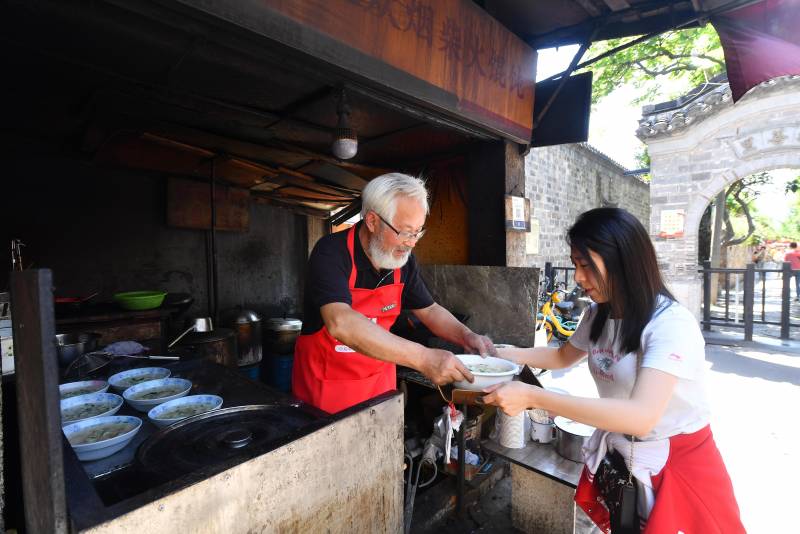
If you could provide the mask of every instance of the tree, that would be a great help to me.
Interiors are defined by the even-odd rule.
[[[767,172],[761,172],[744,178],[729,186],[726,192],[726,208],[723,215],[723,219],[725,226],[722,236],[722,247],[728,247],[743,243],[755,233],[756,228],[752,212],[752,203],[758,195],[757,187],[772,183],[773,177]],[[731,219],[731,214],[742,215],[747,221],[747,231],[742,235],[736,236]]]
[[[636,103],[651,101],[657,98],[672,98],[680,95],[659,95],[660,79],[668,78],[679,82],[678,94],[683,94],[725,70],[724,56],[717,33],[710,24],[702,27],[666,32],[607,57],[588,67],[594,72],[592,98],[594,104],[623,84],[631,83],[643,91]],[[593,44],[587,56],[591,58],[626,42],[630,38],[606,40]]]

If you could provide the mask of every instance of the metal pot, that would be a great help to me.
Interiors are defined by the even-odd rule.
[[[251,310],[239,310],[239,312],[228,320],[227,324],[235,331],[238,345],[238,365],[241,367],[256,364],[262,360],[263,349],[262,344],[263,340],[262,335],[261,318],[257,313]]]
[[[233,368],[238,368],[238,356],[236,335],[232,330],[224,328],[218,328],[208,332],[190,332],[178,342],[176,348],[182,355],[182,359],[186,358],[184,354],[189,354],[188,359],[206,359]]]
[[[264,327],[265,333],[265,343],[267,352],[272,355],[285,354],[293,354],[295,342],[302,328],[302,321],[294,318],[270,318],[266,320]]]
[[[562,416],[557,416],[554,420],[556,431],[556,449],[559,455],[567,459],[577,462],[583,462],[583,457],[582,448],[588,441],[595,429],[596,428],[566,418]]]
[[[99,340],[102,336],[98,333],[68,333],[66,334],[57,334],[56,337],[57,350],[59,363],[62,367],[66,367],[79,356],[85,353],[96,350]]]

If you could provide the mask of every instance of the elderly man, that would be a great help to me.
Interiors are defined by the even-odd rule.
[[[427,192],[421,180],[400,173],[391,173],[374,178],[365,188],[362,195],[362,221],[348,230],[323,237],[316,245],[309,260],[305,296],[305,312],[303,328],[296,344],[292,384],[294,396],[328,412],[334,413],[396,388],[395,364],[415,368],[438,385],[473,378],[468,369],[449,351],[428,348],[388,332],[402,309],[408,309],[437,336],[483,355],[496,352],[488,337],[475,334],[448,311],[434,302],[421,277],[412,250],[425,231],[424,225],[429,209]]]

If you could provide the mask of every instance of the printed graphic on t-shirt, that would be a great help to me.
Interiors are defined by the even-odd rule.
[[[622,359],[625,355],[615,352],[612,348],[595,346],[591,348],[589,362],[590,370],[595,378],[609,382],[615,382],[614,368],[618,361]]]

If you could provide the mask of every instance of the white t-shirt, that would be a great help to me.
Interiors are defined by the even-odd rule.
[[[704,341],[697,321],[689,311],[678,303],[661,298],[659,302],[659,308],[641,334],[642,366],[660,370],[678,378],[673,394],[662,417],[651,432],[641,438],[648,440],[667,438],[678,434],[694,432],[709,424],[710,414],[705,389],[705,358]],[[608,319],[599,339],[594,344],[590,339],[591,325],[597,314],[597,305],[591,305],[569,342],[578,349],[588,353],[589,367],[601,398],[630,398],[636,378],[637,362],[636,353],[621,354],[619,343],[615,343],[615,333],[620,320]]]

